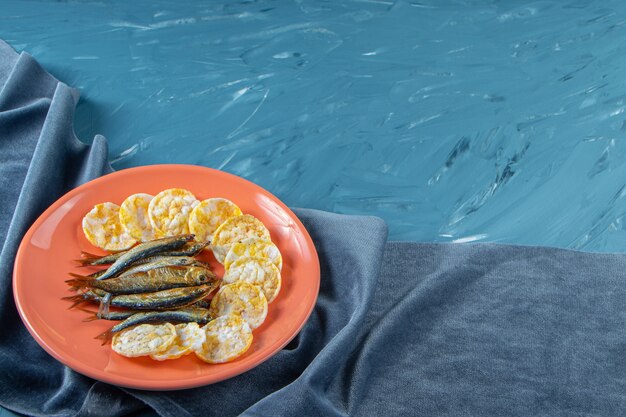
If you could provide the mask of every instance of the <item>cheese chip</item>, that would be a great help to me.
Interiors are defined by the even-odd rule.
[[[156,237],[148,216],[148,208],[153,196],[145,193],[140,193],[129,196],[120,206],[119,215],[120,222],[129,235],[138,241],[145,242],[156,239]]]
[[[219,226],[212,237],[212,247],[215,257],[220,263],[224,263],[225,258],[232,244],[242,241],[249,238],[258,238],[271,241],[270,233],[260,220],[251,215],[244,215],[231,217]]]
[[[152,359],[161,361],[171,359],[175,359],[201,348],[205,338],[205,334],[198,324],[194,322],[184,323],[175,325],[176,333],[177,336],[175,342],[166,350],[160,353],[150,355]]]
[[[232,244],[224,260],[224,269],[227,271],[232,263],[238,259],[244,257],[255,257],[267,259],[273,263],[281,270],[282,268],[282,257],[280,252],[276,245],[272,241],[256,238],[249,238],[236,243]]]
[[[93,245],[109,251],[119,251],[128,249],[137,243],[124,229],[121,224],[119,218],[119,206],[110,202],[106,202],[101,204],[97,204],[83,219],[82,224],[83,231],[86,237]]]
[[[201,348],[195,351],[196,355],[205,362],[212,363],[222,363],[232,361],[246,352],[251,345],[253,339],[252,330],[246,321],[238,315],[220,316],[203,327],[206,339]]]
[[[263,291],[268,303],[271,303],[277,296],[281,287],[281,274],[275,264],[264,258],[254,257],[242,257],[233,262],[223,276],[223,283],[245,282],[257,286]]]
[[[191,233],[195,235],[195,239],[200,242],[210,241],[216,229],[225,221],[231,217],[243,215],[240,208],[229,200],[222,198],[210,198],[199,203],[191,212],[189,218],[189,229]]]
[[[112,341],[112,349],[117,353],[124,356],[130,357],[147,356],[145,355],[157,354],[166,350],[176,341],[176,328],[170,323],[165,323],[160,325],[144,324],[126,329],[114,335]]]
[[[175,188],[162,191],[153,198],[149,204],[148,211],[150,222],[154,230],[157,237],[162,237],[175,236],[189,233],[188,221],[190,212],[199,203],[195,196],[188,190]]]
[[[246,320],[252,329],[258,328],[265,320],[268,310],[268,304],[265,296],[261,290],[256,286],[243,282],[235,282],[221,287],[211,302],[211,310],[214,316],[218,317],[235,314],[239,315]]]

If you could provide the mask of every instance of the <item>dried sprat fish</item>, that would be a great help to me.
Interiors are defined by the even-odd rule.
[[[210,265],[193,257],[187,256],[165,256],[160,255],[148,258],[147,257],[146,262],[135,264],[118,275],[120,277],[165,267],[189,267],[193,266],[208,269]]]
[[[107,293],[101,290],[93,289],[95,290],[90,290],[82,292],[82,293],[70,296],[63,297],[60,299],[74,302],[67,309],[71,309],[79,305],[89,301],[101,302]]]
[[[181,249],[177,250],[163,252],[161,255],[164,256],[196,256],[204,249],[209,245],[209,242],[195,242],[191,243],[186,243]]]
[[[121,256],[127,252],[127,250],[102,256],[83,251],[81,253],[81,258],[74,260],[81,266],[95,266],[108,265],[113,263]]]
[[[110,306],[130,309],[143,310],[163,310],[179,308],[193,304],[205,297],[216,288],[217,283],[210,283],[212,284],[189,287],[177,288],[154,292],[138,294],[119,295],[111,297],[110,302]],[[70,308],[89,301],[102,302],[104,297],[97,294],[91,291],[68,297],[62,298],[74,302]]]
[[[145,293],[159,291],[174,288],[196,286],[208,283],[215,280],[215,276],[210,270],[205,267],[163,267],[150,270],[122,276],[105,280],[100,280],[69,273],[75,278],[65,281],[75,289],[81,288],[98,289],[108,292],[115,295]]]
[[[129,267],[134,262],[140,259],[143,259],[162,252],[177,249],[181,247],[187,242],[193,240],[194,236],[189,234],[173,237],[160,239],[148,242],[141,243],[126,252],[122,255],[109,267],[105,273],[97,278],[100,280],[106,279],[114,276]]]
[[[125,309],[120,309],[110,310],[108,314],[103,314],[99,312],[80,307],[77,308],[89,314],[83,321],[88,322],[99,320],[119,321],[124,320],[137,313],[143,313],[146,311]],[[201,300],[189,306],[180,309],[190,309],[205,310],[210,307],[210,303],[205,300]]]
[[[195,322],[199,324],[205,324],[209,322],[213,319],[209,310],[198,308],[161,311],[140,312],[132,315],[123,321],[117,324],[110,329],[95,338],[102,339],[106,343],[114,334],[132,326],[143,324],[150,324],[170,322],[171,323],[184,323]]]
[[[177,267],[194,266],[210,268],[209,264],[201,261],[193,257],[187,256],[168,256],[156,255],[134,263],[129,266],[129,268],[116,275],[116,277],[120,277],[163,267]],[[104,274],[107,270],[101,270],[88,275],[69,274],[75,277],[97,278]]]
[[[124,320],[131,316],[142,311],[137,310],[110,310],[108,314],[104,314],[100,312],[95,312],[84,309],[81,309],[89,313],[89,316],[84,319],[83,322],[88,322],[98,320],[104,320],[119,321]]]
[[[113,264],[117,259],[128,252],[128,250],[101,256],[86,252],[81,252],[81,259],[74,260],[81,265],[79,266],[100,266]],[[162,252],[156,252],[155,255],[165,256],[180,257],[185,256],[192,257],[197,255],[208,246],[209,242],[187,242],[180,249],[174,250],[165,250]],[[137,264],[144,262],[146,260],[141,259],[132,263]],[[167,240],[172,238],[163,238]]]

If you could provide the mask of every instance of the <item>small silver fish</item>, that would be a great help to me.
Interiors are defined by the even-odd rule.
[[[203,285],[190,287],[176,288],[166,290],[147,293],[123,295],[111,296],[108,304],[113,307],[118,307],[126,309],[145,310],[162,310],[175,309],[191,305],[204,298],[217,287],[217,283],[214,282],[207,285]],[[63,297],[64,300],[72,301],[74,303],[68,308],[73,308],[80,304],[91,301],[100,303],[104,303],[109,293],[99,290],[93,290],[67,297]]]
[[[194,235],[189,234],[159,239],[147,242],[141,243],[127,251],[113,262],[103,275],[98,276],[97,280],[102,280],[113,277],[127,268],[135,261],[149,257],[156,254],[177,249],[182,247],[186,243],[194,239]]]
[[[104,280],[82,276],[71,273],[69,274],[75,278],[65,281],[74,289],[85,288],[102,290],[114,295],[146,293],[182,287],[196,286],[208,283],[216,279],[215,275],[209,269],[204,266],[193,266],[191,267],[161,267],[131,274],[121,276]]]
[[[112,264],[123,255],[134,248],[131,249],[101,256],[90,253],[85,251],[81,252],[81,258],[74,260],[81,266],[99,266]],[[205,248],[208,246],[209,242],[187,242],[180,249],[174,250],[165,250],[159,255],[164,256],[188,256],[192,257],[200,253]],[[140,263],[145,262],[140,259],[133,262],[134,263]]]
[[[84,309],[82,310],[87,311],[90,315],[83,320],[84,322],[88,322],[97,320],[101,319],[102,320],[121,321],[126,319],[134,314],[141,312],[137,310],[111,310],[107,315],[99,311],[95,312]]]
[[[176,267],[193,266],[199,266],[207,268],[211,268],[208,264],[190,256],[167,256],[157,255],[134,263],[127,269],[116,275],[115,277],[120,277],[150,270],[158,268],[172,266]],[[75,277],[97,278],[105,273],[107,270],[103,270],[84,276],[76,274],[69,274]]]
[[[176,323],[186,323],[195,322],[201,325],[207,323],[213,319],[208,309],[196,308],[174,310],[142,312],[131,315],[123,321],[115,325],[110,329],[95,338],[103,340],[103,345],[110,340],[114,334],[132,326],[149,323],[163,323],[167,322]]]
[[[186,244],[180,249],[161,253],[164,256],[196,256],[204,249],[208,246],[209,242],[191,242]]]
[[[190,266],[203,267],[207,269],[210,268],[208,264],[190,256],[163,256],[159,255],[147,259],[147,262],[133,265],[133,266],[123,271],[118,277],[121,277],[151,270],[164,267],[186,267]]]

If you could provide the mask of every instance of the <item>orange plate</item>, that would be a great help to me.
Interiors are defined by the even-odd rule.
[[[151,390],[169,390],[190,388],[218,382],[242,373],[258,365],[278,352],[301,330],[315,305],[320,283],[319,263],[313,242],[298,218],[277,198],[257,185],[234,175],[203,167],[184,165],[154,165],[123,170],[99,178],[74,189],[59,199],[41,215],[24,236],[16,257],[13,281],[14,297],[21,317],[32,336],[53,357],[78,372],[101,381],[127,387]],[[78,258],[81,251],[104,253],[91,245],[84,236],[81,227],[82,217],[97,203],[108,201],[120,204],[130,195],[141,192],[155,195],[162,190],[176,187],[187,188],[200,200],[212,197],[223,197],[231,200],[245,212],[256,216],[267,226],[284,259],[282,288],[277,298],[270,306],[266,322],[254,332],[254,341],[246,354],[231,363],[215,365],[206,364],[192,354],[179,359],[159,362],[146,357],[126,358],[114,353],[109,346],[102,346],[94,337],[108,329],[114,322],[101,321],[83,322],[87,314],[79,309],[68,310],[69,302],[60,298],[72,294],[65,283],[69,272],[90,273],[91,268],[78,268],[72,260]],[[218,276],[222,276],[223,270],[210,254],[205,253],[204,257],[212,263]]]

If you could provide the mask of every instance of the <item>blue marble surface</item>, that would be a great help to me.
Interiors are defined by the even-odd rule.
[[[622,251],[625,246],[626,121],[626,3],[619,1],[371,1],[115,2],[69,2],[4,1],[0,7],[0,36],[19,50],[28,51],[57,77],[83,91],[75,122],[78,136],[88,141],[98,132],[110,139],[110,157],[116,169],[155,163],[191,163],[214,167],[245,177],[270,190],[289,205],[310,207],[344,213],[368,213],[383,217],[390,226],[390,239],[424,241],[492,241],[555,246],[596,251]]]
[[[469,1],[431,0],[409,1],[365,0],[335,2],[302,0],[222,2],[4,1],[0,6],[0,35],[17,49],[28,51],[58,78],[83,90],[75,121],[78,136],[87,141],[99,132],[110,140],[110,158],[116,169],[155,163],[191,163],[214,167],[245,177],[270,190],[289,205],[311,207],[343,213],[368,213],[383,217],[390,227],[390,239],[422,241],[491,241],[554,246],[595,251],[623,251],[626,246],[624,219],[626,211],[626,1]]]

